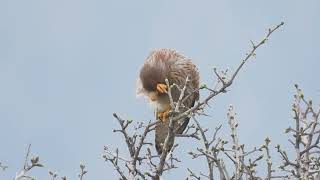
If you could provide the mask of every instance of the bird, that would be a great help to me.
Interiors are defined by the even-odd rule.
[[[173,102],[178,102],[182,90],[185,85],[185,90],[183,96],[184,101],[181,104],[180,113],[192,108],[197,100],[199,100],[199,73],[197,68],[190,59],[173,49],[164,48],[154,50],[148,55],[140,70],[140,73],[137,82],[137,95],[141,95],[147,98],[155,111],[155,117],[158,122],[155,128],[155,147],[158,154],[161,155],[163,151],[163,145],[168,133],[169,127],[169,116],[172,109],[169,96],[168,95],[168,86],[165,79],[167,79],[169,83],[171,95]],[[182,134],[188,125],[190,117],[186,117],[185,118],[172,123],[176,134]],[[167,152],[171,149],[174,143],[174,138],[169,141]],[[186,83],[187,78],[188,82]]]

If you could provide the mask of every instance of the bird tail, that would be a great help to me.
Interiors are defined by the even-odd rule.
[[[182,134],[186,128],[189,122],[190,118],[191,117],[186,117],[182,123],[181,126],[178,127],[176,131],[177,134]]]
[[[159,123],[156,128],[155,139],[156,143],[155,143],[158,154],[160,155],[162,154],[163,146],[163,145],[168,133],[168,122],[164,123]],[[174,123],[175,131],[178,134],[182,134],[186,128],[189,122],[190,118],[191,117],[186,117],[184,120],[177,123]],[[175,138],[173,136],[172,140],[169,141],[168,148],[168,150],[169,152],[174,144],[174,140]]]

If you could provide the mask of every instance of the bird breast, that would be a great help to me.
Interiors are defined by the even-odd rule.
[[[153,101],[149,99],[151,101],[149,101],[151,106],[155,111],[159,112],[163,112],[168,110],[169,108],[170,110],[170,104],[168,100],[166,99],[168,98],[162,97],[158,97],[157,99]]]

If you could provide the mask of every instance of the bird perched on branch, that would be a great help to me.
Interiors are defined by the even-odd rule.
[[[169,83],[173,103],[178,101],[183,88],[185,85],[185,89],[179,111],[181,113],[194,106],[195,101],[199,99],[199,74],[195,65],[190,61],[192,60],[171,49],[161,49],[152,51],[146,59],[140,71],[137,88],[137,94],[142,95],[148,98],[155,109],[156,119],[160,121],[156,127],[155,132],[155,144],[158,154],[161,154],[163,149],[163,145],[168,133],[169,121],[169,115],[172,110],[168,93],[168,87],[165,80],[167,79]],[[181,135],[188,125],[190,117],[185,118],[173,123],[174,132]],[[174,141],[173,139],[169,144],[168,151],[172,148]]]

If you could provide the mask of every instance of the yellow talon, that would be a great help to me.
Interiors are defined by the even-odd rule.
[[[160,120],[164,123],[167,121],[169,116],[170,110],[169,110],[162,112],[158,112],[157,116],[159,120]]]
[[[156,85],[158,86],[156,87],[158,92],[161,93],[167,93],[167,85],[160,83]]]
[[[160,121],[162,119],[162,115],[163,113],[162,112],[158,112],[157,115],[157,117]]]

